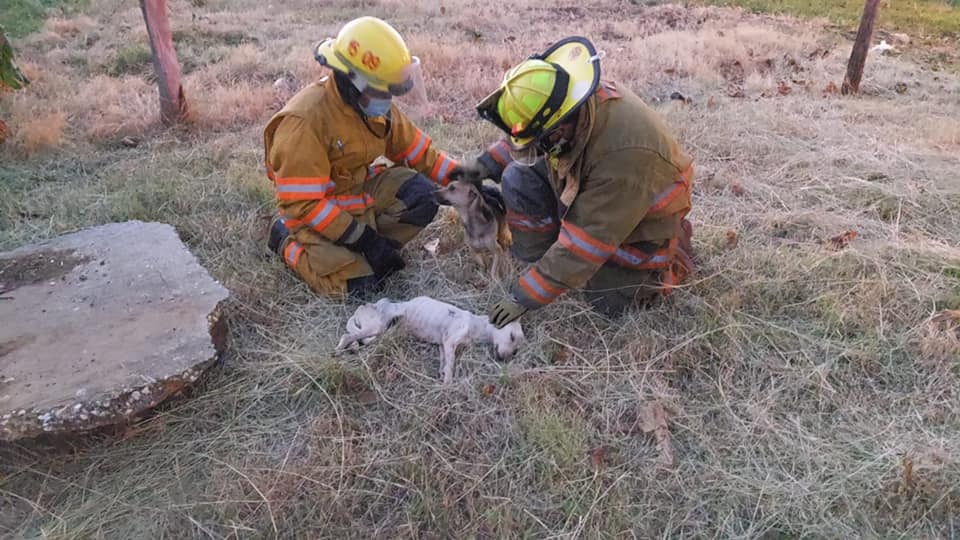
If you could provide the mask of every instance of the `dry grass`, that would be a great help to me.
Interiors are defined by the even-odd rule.
[[[609,3],[545,8],[535,2],[475,6],[462,0],[433,5],[381,0],[361,5],[207,0],[173,2],[195,124],[176,133],[157,130],[154,90],[142,75],[109,76],[106,71],[121,46],[143,42],[138,9],[95,0],[84,15],[98,24],[56,22],[20,42],[22,58],[37,80],[29,91],[3,97],[16,139],[0,153],[0,246],[5,248],[88,225],[132,218],[172,222],[209,269],[231,289],[231,351],[198,388],[135,425],[74,440],[0,446],[0,528],[10,537],[84,538],[397,537],[765,537],[955,537],[960,509],[960,367],[960,336],[955,322],[933,318],[941,310],[960,309],[960,161],[957,157],[958,76],[927,71],[903,58],[871,56],[861,98],[845,99],[823,90],[841,78],[848,44],[810,24],[716,9]],[[453,387],[439,385],[435,350],[395,332],[359,356],[329,356],[351,308],[316,297],[259,247],[273,197],[262,172],[259,129],[278,101],[318,75],[307,46],[363,12],[392,18],[423,60],[428,103],[406,106],[439,145],[460,156],[474,153],[495,135],[476,120],[470,106],[501,78],[503,68],[552,41],[556,28],[577,28],[607,50],[606,69],[658,108],[698,160],[693,218],[701,268],[695,280],[662,306],[610,322],[592,313],[576,294],[525,318],[530,343],[510,365],[497,365],[480,349],[464,351]],[[502,286],[484,284],[451,219],[440,219],[406,250],[409,266],[386,293],[398,298],[425,293],[480,312],[503,294]],[[660,467],[656,438],[642,427],[651,400],[665,406],[677,463],[673,470]],[[60,113],[64,141],[43,152],[26,144],[29,123]],[[839,251],[828,239],[851,230],[859,235]],[[114,144],[122,135],[143,139],[136,149]],[[441,240],[437,257],[420,248],[435,237]],[[688,104],[668,99],[675,90],[690,98]]]

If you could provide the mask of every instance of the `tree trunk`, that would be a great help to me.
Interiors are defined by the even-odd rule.
[[[859,88],[868,51],[879,6],[879,0],[866,0],[865,6],[850,58],[848,63],[846,75],[842,85],[841,91],[843,95],[859,93]]]
[[[166,125],[173,125],[185,118],[187,111],[187,104],[181,82],[181,71],[173,44],[171,31],[168,17],[166,0],[140,0],[141,9],[145,20],[151,46],[154,70],[158,81],[161,111],[161,120]]]

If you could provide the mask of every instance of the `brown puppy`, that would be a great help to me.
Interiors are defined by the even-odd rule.
[[[476,184],[465,181],[453,181],[445,187],[434,192],[434,198],[439,204],[452,206],[457,211],[465,230],[467,243],[474,253],[481,265],[485,265],[481,252],[488,251],[494,255],[490,269],[492,279],[500,279],[503,268],[507,262],[504,256],[504,249],[509,248],[511,241],[510,233],[506,223],[505,210],[501,202],[491,197],[485,197]]]

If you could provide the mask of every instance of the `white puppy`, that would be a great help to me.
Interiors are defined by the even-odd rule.
[[[388,299],[381,299],[377,303],[361,305],[347,323],[347,334],[341,338],[334,352],[339,353],[348,348],[356,350],[359,344],[365,345],[388,329],[393,321],[399,318],[403,327],[419,339],[441,345],[441,357],[444,384],[452,382],[457,347],[461,344],[475,342],[492,343],[498,360],[505,361],[510,359],[525,338],[519,322],[515,321],[500,329],[493,326],[486,317],[476,315],[446,303],[427,297],[421,296],[405,302],[393,302]]]

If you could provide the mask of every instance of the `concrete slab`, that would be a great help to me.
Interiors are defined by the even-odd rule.
[[[229,292],[209,276],[168,224],[133,221],[96,227],[0,254],[0,440],[13,440],[45,433],[81,431],[120,421],[152,407],[197,379],[225,347],[226,329],[219,309]]]

